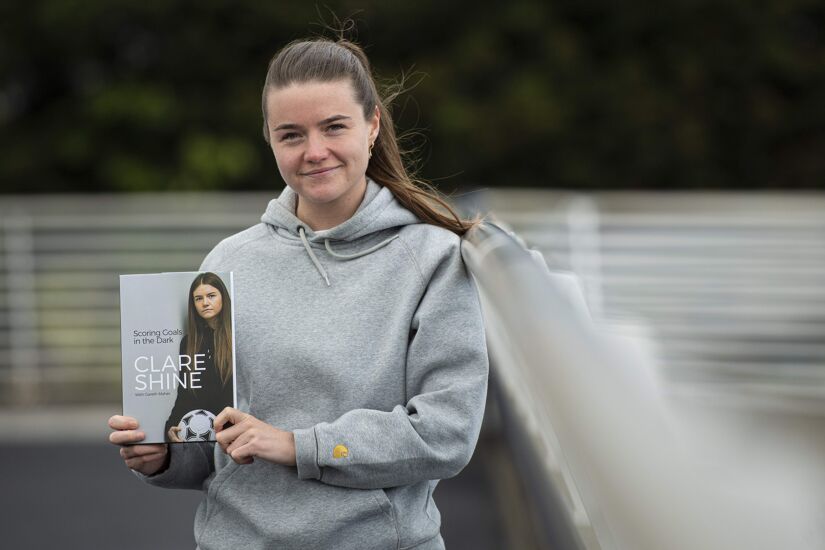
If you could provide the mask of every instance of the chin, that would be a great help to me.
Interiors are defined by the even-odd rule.
[[[300,197],[309,202],[315,204],[323,204],[332,203],[344,195],[344,193],[330,188],[322,188],[320,189],[314,189],[302,190],[302,193],[298,193]]]

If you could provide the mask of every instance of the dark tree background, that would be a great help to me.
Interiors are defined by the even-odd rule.
[[[424,138],[409,142],[420,147],[423,175],[446,189],[463,186],[527,186],[590,189],[823,188],[825,171],[825,3],[812,0],[672,0],[664,2],[597,0],[516,0],[492,3],[462,0],[402,2],[338,1],[316,6],[311,3],[249,0],[222,1],[6,0],[0,8],[0,189],[6,193],[212,189],[270,189],[281,184],[272,156],[261,137],[260,90],[269,57],[288,40],[324,32],[320,21],[355,14],[358,41],[366,47],[379,77],[389,80],[413,69],[412,83],[425,75],[417,87],[399,98],[395,108],[399,130],[421,129]]]

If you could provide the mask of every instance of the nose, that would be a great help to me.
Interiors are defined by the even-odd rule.
[[[317,136],[310,135],[306,142],[306,149],[304,154],[306,162],[315,163],[323,161],[328,156],[328,151],[324,140],[322,136]]]

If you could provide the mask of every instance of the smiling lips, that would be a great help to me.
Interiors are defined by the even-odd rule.
[[[323,168],[319,169],[308,172],[303,173],[302,175],[307,176],[316,176],[325,174],[331,171],[340,167],[341,166],[331,166],[333,167]]]

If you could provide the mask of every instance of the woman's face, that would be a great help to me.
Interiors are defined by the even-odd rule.
[[[319,205],[328,205],[333,208],[342,204],[348,204],[363,191],[366,184],[365,175],[369,158],[369,145],[374,142],[379,130],[379,117],[377,109],[369,120],[365,120],[361,105],[356,102],[353,88],[349,79],[330,82],[308,82],[270,90],[267,96],[267,113],[271,147],[282,177],[301,199]]]
[[[199,316],[208,321],[215,318],[221,313],[222,307],[222,297],[220,291],[216,288],[207,284],[201,284],[194,290],[193,294],[194,304]]]

